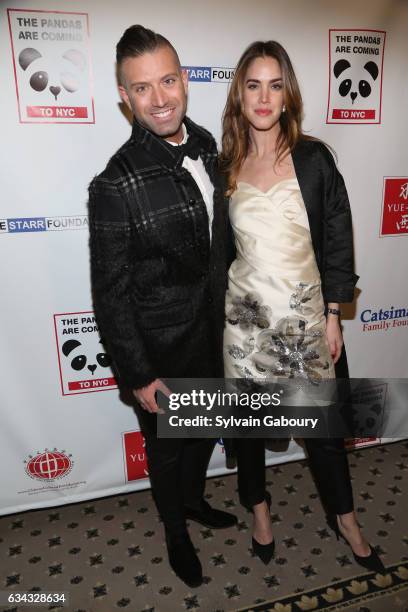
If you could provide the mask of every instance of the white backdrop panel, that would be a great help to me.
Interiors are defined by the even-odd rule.
[[[72,313],[92,310],[89,281],[88,229],[12,233],[7,219],[28,218],[38,219],[68,217],[82,221],[87,213],[87,186],[94,175],[102,170],[112,153],[130,136],[130,125],[120,110],[114,63],[115,44],[128,25],[141,23],[166,35],[178,49],[183,66],[233,67],[244,48],[255,39],[276,39],[288,48],[305,98],[305,130],[334,146],[349,192],[353,212],[357,273],[361,275],[356,303],[348,309],[344,324],[351,374],[355,377],[407,377],[407,325],[364,331],[361,313],[408,307],[403,263],[407,255],[406,230],[395,236],[380,236],[384,177],[408,177],[407,129],[408,83],[406,67],[408,12],[406,3],[396,0],[332,3],[298,0],[211,1],[201,4],[180,0],[167,4],[157,0],[135,3],[130,0],[56,3],[34,0],[0,4],[0,64],[2,200],[0,215],[0,246],[2,277],[0,369],[2,373],[0,451],[2,471],[0,514],[76,501],[150,486],[146,478],[128,479],[136,465],[136,474],[144,475],[143,445],[137,438],[138,426],[132,409],[119,399],[117,390],[62,396],[53,316],[58,313]],[[26,124],[19,121],[7,9],[88,13],[92,77],[90,85],[95,103],[95,124]],[[329,77],[329,29],[385,30],[385,44],[381,123],[369,125],[335,125],[326,123]],[[189,115],[220,138],[220,124],[228,83],[190,82]],[[268,453],[268,462],[275,463],[302,457],[302,449],[293,442],[285,453]],[[217,445],[208,474],[221,474],[226,468],[221,446]],[[124,446],[124,432],[133,432],[138,452]],[[58,103],[51,97],[47,104],[71,104],[69,94],[63,92]],[[26,76],[16,62],[20,80]],[[408,322],[408,313],[398,321]],[[42,454],[41,464],[33,459]],[[35,48],[35,40],[26,44]]]

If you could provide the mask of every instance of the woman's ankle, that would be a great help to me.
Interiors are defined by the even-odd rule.
[[[268,506],[266,501],[265,500],[253,506],[252,509],[255,517],[256,516],[265,514],[269,514],[269,511]]]
[[[354,511],[352,511],[352,512],[344,514],[337,515],[337,520],[340,527],[342,527],[347,530],[348,529],[358,528],[359,530],[359,526]]]

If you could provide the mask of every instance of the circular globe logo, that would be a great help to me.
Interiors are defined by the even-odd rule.
[[[61,478],[67,475],[71,470],[74,462],[70,459],[71,455],[67,455],[64,451],[52,450],[45,449],[44,452],[38,453],[34,456],[30,456],[29,460],[25,462],[26,464],[26,473],[32,478],[40,480],[53,480]]]

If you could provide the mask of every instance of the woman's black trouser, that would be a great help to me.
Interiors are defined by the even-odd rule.
[[[345,514],[353,511],[353,499],[349,467],[343,438],[309,438],[304,440],[309,460],[310,467],[325,510],[329,514]],[[237,454],[238,474],[238,486],[240,501],[245,507],[251,507],[265,500],[265,456],[264,439],[235,438],[235,446]]]

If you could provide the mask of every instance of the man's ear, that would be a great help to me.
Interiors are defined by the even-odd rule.
[[[188,94],[188,71],[185,69],[181,69],[181,74],[184,87],[186,95]]]
[[[122,100],[127,106],[130,110],[132,110],[129,98],[126,90],[124,86],[123,85],[119,85],[118,88],[120,96]]]

